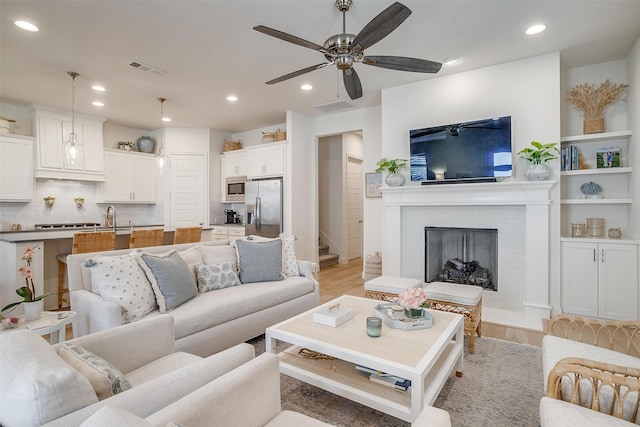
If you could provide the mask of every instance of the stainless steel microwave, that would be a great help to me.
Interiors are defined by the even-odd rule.
[[[225,200],[230,201],[245,201],[245,184],[247,181],[247,176],[236,176],[234,177],[229,177],[226,179],[225,196]]]

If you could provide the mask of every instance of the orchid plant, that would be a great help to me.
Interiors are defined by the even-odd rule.
[[[23,254],[22,260],[25,261],[25,265],[21,266],[18,271],[25,280],[25,285],[16,290],[16,294],[24,300],[9,304],[1,309],[2,312],[12,309],[24,302],[35,302],[55,293],[53,292],[37,296],[35,294],[35,286],[33,280],[34,273],[32,268],[33,256],[35,252],[40,247],[26,247]]]

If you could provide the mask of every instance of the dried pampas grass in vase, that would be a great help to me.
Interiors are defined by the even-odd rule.
[[[569,91],[568,101],[584,112],[583,134],[604,133],[604,108],[614,102],[628,86],[627,84],[612,84],[608,79],[596,88],[594,84],[590,84],[584,83],[576,86]]]

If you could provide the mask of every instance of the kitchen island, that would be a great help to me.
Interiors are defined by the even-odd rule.
[[[35,247],[40,248],[34,254],[32,266],[34,273],[34,283],[37,295],[52,292],[57,292],[58,284],[58,262],[56,257],[60,254],[71,253],[73,235],[78,232],[100,231],[111,230],[111,227],[101,227],[86,227],[43,229],[29,229],[17,231],[0,231],[0,288],[0,308],[12,302],[19,301],[20,297],[16,295],[15,290],[24,285],[24,278],[18,273],[18,269],[26,263],[22,259],[26,247]],[[115,249],[129,248],[131,226],[116,227],[116,234]],[[45,299],[44,306],[46,310],[57,309],[57,296],[53,295]],[[163,244],[172,244],[174,231],[165,231],[163,240]],[[202,236],[203,241],[211,240],[210,229],[204,228]],[[165,227],[162,225],[135,225],[134,229]],[[20,305],[10,315],[18,315],[24,313]]]

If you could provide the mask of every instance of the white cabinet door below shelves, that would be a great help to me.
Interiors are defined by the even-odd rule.
[[[562,300],[563,312],[568,313],[593,317],[597,317],[598,313],[598,266],[596,253],[598,245],[591,243],[567,242],[562,242]]]
[[[599,248],[600,265],[599,272],[599,305],[598,309],[599,317],[618,320],[630,320],[638,318],[638,271],[637,267],[638,257],[637,245],[629,244],[618,244],[600,243]]]

